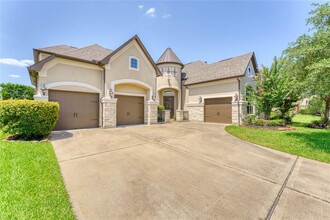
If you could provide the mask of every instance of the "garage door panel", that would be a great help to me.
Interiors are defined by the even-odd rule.
[[[232,107],[231,103],[232,97],[228,97],[226,98],[225,98],[205,99],[205,122],[225,123],[232,123]]]
[[[49,90],[49,100],[58,102],[60,106],[59,118],[54,129],[55,130],[77,129],[82,128],[94,128],[99,126],[99,94],[91,93],[86,93],[65,91]]]
[[[143,124],[144,122],[144,98],[145,97],[116,95],[117,101],[117,124],[120,125],[139,124]]]

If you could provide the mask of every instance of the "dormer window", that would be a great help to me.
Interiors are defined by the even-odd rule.
[[[133,70],[139,70],[139,62],[138,58],[131,56],[129,58],[129,66],[130,64],[129,68]]]

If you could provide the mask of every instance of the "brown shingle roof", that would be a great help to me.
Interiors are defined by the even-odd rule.
[[[72,51],[77,49],[79,48],[71,46],[65,45],[56,45],[58,46],[53,46],[42,48],[35,49],[37,50],[46,52],[51,53],[61,54],[67,52]]]
[[[99,45],[96,44],[88,46],[82,48],[72,47],[73,46],[62,45],[47,47],[43,48],[35,49],[36,51],[45,52],[51,54],[59,55],[63,55],[69,58],[71,57],[73,58],[90,61],[99,61],[109,55],[112,51],[108,49],[102,47]]]
[[[63,55],[76,58],[83,59],[91,61],[95,60],[99,61],[103,59],[111,53],[112,51],[108,49],[102,47],[99,45],[96,44],[81,48],[71,51],[63,53]]]
[[[187,79],[185,85],[200,83],[210,81],[235,77],[243,76],[250,60],[252,59],[255,69],[257,69],[256,64],[255,56],[253,52],[247,54],[227,59],[210,64],[208,64],[202,61],[197,61],[186,64],[182,71],[186,74]]]
[[[172,50],[171,48],[167,48],[158,60],[157,63],[157,64],[166,63],[175,63],[179,64],[183,66],[182,62],[180,60]]]

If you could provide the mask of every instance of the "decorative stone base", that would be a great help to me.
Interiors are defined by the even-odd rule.
[[[189,113],[189,120],[194,121],[199,121],[203,122],[204,120],[204,103],[198,103],[194,104],[187,104],[186,108]]]
[[[157,107],[159,102],[157,101],[147,101],[146,103],[145,101],[144,114],[144,123],[149,125],[151,124],[155,124],[159,123],[157,121],[158,111]]]
[[[48,96],[36,95],[33,96],[34,100],[39,101],[48,101]]]
[[[104,129],[108,128],[112,128],[116,127],[117,123],[116,118],[117,100],[118,99],[114,98],[104,97],[101,102],[102,104],[103,110],[103,114],[102,116],[103,120],[103,124],[102,128]]]

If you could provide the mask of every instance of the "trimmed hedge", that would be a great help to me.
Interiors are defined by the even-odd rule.
[[[267,120],[269,121],[265,121],[265,125],[268,126],[284,126],[284,124],[283,120]]]
[[[0,101],[0,125],[1,129],[5,132],[13,135],[17,135],[21,138],[26,139],[31,139],[40,138],[50,134],[55,125],[59,115],[59,107],[58,103],[45,101],[21,100],[7,100],[3,101]]]
[[[262,119],[256,119],[252,121],[252,125],[260,126],[264,126],[264,120]]]
[[[243,118],[243,122],[248,125],[252,125],[252,123],[256,118],[256,116],[254,115],[248,115]]]

